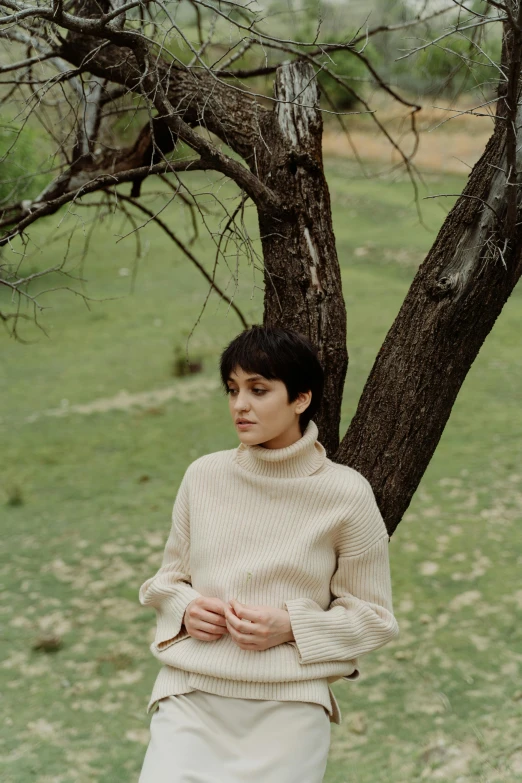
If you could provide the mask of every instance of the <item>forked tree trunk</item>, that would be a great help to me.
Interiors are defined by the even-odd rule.
[[[493,136],[469,178],[468,184],[444,223],[429,254],[416,275],[404,303],[379,352],[346,435],[339,446],[340,409],[348,359],[346,344],[346,316],[321,149],[322,125],[314,67],[298,60],[277,69],[274,111],[267,111],[249,95],[202,71],[178,68],[160,60],[152,74],[133,35],[110,33],[120,41],[102,45],[88,33],[88,18],[97,17],[107,1],[84,0],[85,31],[75,31],[62,44],[60,56],[80,68],[88,61],[90,73],[141,95],[144,84],[155,97],[154,104],[163,124],[200,154],[200,165],[228,175],[257,203],[265,269],[265,324],[281,323],[302,332],[318,345],[327,376],[322,410],[316,418],[329,457],[358,469],[371,483],[391,535],[407,508],[438,443],[459,390],[479,350],[521,275],[521,232],[517,196],[522,142],[522,111],[515,116],[522,44],[519,23],[504,39],[502,69],[508,76],[508,88],[502,87],[499,116]],[[192,129],[202,123],[245,160],[251,171],[203,141]],[[168,92],[164,99],[156,88],[161,85]]]

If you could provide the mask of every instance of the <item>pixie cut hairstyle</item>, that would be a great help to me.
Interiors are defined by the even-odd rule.
[[[324,372],[318,357],[318,349],[302,334],[288,328],[254,325],[239,334],[223,351],[220,358],[220,375],[225,392],[228,393],[228,381],[232,373],[239,367],[245,372],[251,372],[261,375],[268,380],[278,380],[283,381],[287,389],[289,403],[293,402],[301,392],[311,391],[312,395],[311,402],[305,411],[300,414],[299,424],[302,434],[310,421],[320,408],[324,385]]]

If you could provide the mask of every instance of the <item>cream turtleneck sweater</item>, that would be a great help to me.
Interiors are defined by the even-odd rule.
[[[332,462],[317,438],[318,428],[312,419],[300,439],[287,447],[276,449],[245,445],[204,455],[191,463],[185,472],[174,503],[172,524],[159,571],[140,586],[139,603],[155,608],[158,626],[150,651],[163,665],[157,677],[147,711],[162,697],[197,690],[238,698],[309,701],[323,704],[333,722],[341,724],[341,712],[329,684],[337,680],[359,678],[359,657],[386,644],[398,635],[398,625],[393,615],[387,531],[369,482],[355,469]],[[187,605],[200,595],[228,600],[237,597],[243,604],[272,606],[287,610],[295,640],[262,651],[242,650],[228,633],[213,642],[191,638],[182,622]]]

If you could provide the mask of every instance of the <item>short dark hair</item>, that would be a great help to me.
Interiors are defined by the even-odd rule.
[[[220,373],[225,392],[229,391],[227,381],[238,366],[245,372],[258,373],[270,380],[282,380],[287,389],[289,403],[293,402],[301,392],[311,391],[312,397],[309,406],[300,416],[299,422],[302,433],[320,408],[324,385],[324,372],[318,356],[318,349],[303,335],[291,329],[277,326],[273,327],[255,324],[241,332],[222,352],[219,365]]]

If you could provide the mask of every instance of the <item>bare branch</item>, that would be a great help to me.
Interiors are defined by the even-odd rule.
[[[395,32],[424,24],[453,10],[453,6],[451,4],[446,7],[438,10],[426,16],[420,15],[404,22],[388,25],[379,25],[373,28],[366,30],[365,34],[356,37],[350,42],[353,47],[364,40],[366,42],[369,38],[381,33],[390,33]]]
[[[28,58],[22,61],[0,66],[0,73],[4,73],[19,70],[23,68],[29,67],[37,63],[39,63],[49,59],[55,57],[55,53],[51,51],[44,53]]]
[[[228,303],[237,314],[242,324],[243,328],[248,328],[248,323],[238,306],[230,299],[216,282],[214,276],[210,276],[204,267],[187,247],[174,233],[160,217],[155,213],[136,200],[119,193],[117,197],[131,204],[135,207],[139,209],[145,214],[161,228],[184,254],[198,269],[205,278],[222,299]]]
[[[479,197],[469,194],[459,194],[445,193],[443,194],[436,194],[424,197],[424,200],[444,197],[467,198],[478,201],[490,209],[500,222],[500,217],[498,213],[493,206],[483,199]]]
[[[74,202],[86,195],[100,190],[104,190],[115,185],[134,181],[154,174],[181,171],[207,170],[214,168],[203,161],[197,159],[188,161],[163,162],[152,166],[145,166],[116,174],[101,174],[73,191],[67,192],[57,198],[48,201],[17,205],[6,208],[5,212],[30,211],[9,233],[0,239],[0,247],[4,245],[30,225],[42,217],[55,213],[60,207],[67,203]],[[11,225],[14,220],[11,216],[0,221],[0,228]]]
[[[410,50],[405,54],[395,59],[395,62],[400,61],[429,47],[436,44],[440,41],[458,32],[462,32],[469,29],[475,29],[479,27],[493,23],[503,22],[507,21],[507,17],[498,16],[493,18],[483,18],[476,22],[464,26],[456,25],[435,39],[428,42],[420,46],[414,48]]]

